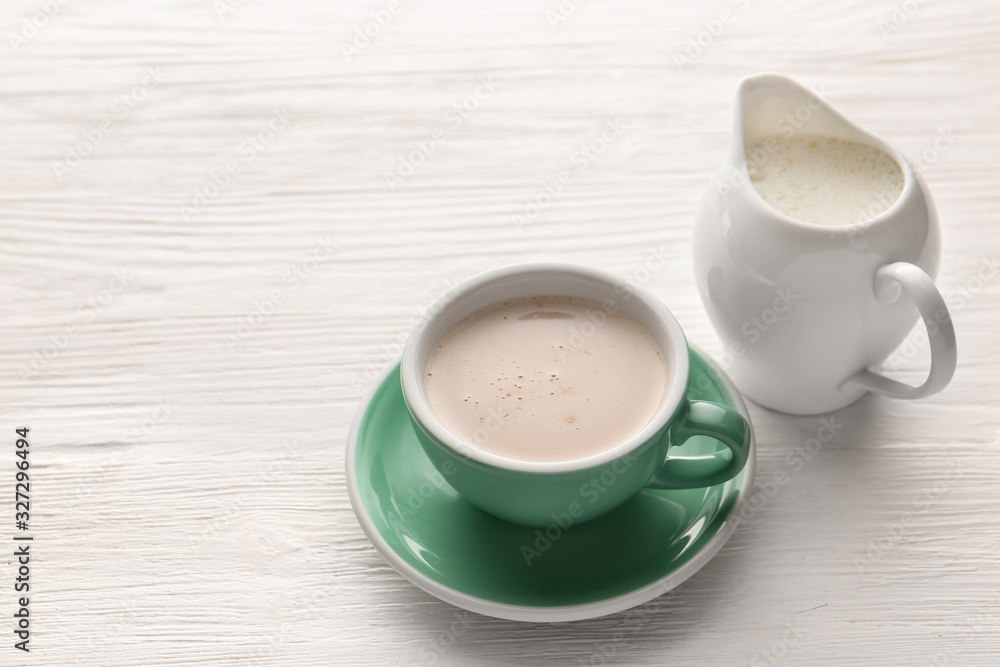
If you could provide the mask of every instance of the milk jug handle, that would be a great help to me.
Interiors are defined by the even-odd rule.
[[[957,355],[956,337],[951,317],[943,298],[933,281],[921,268],[906,262],[898,262],[881,267],[876,274],[874,284],[876,298],[882,303],[891,303],[897,300],[903,293],[914,301],[926,328],[931,351],[931,367],[927,379],[918,387],[891,379],[869,370],[863,370],[845,381],[844,386],[862,387],[867,390],[899,398],[915,399],[933,395],[945,387],[951,380],[956,369]]]

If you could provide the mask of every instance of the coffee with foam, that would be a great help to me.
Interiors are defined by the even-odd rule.
[[[668,368],[663,354],[648,332],[627,315],[592,300],[558,296],[539,296],[505,301],[475,312],[451,328],[437,343],[425,370],[425,392],[431,408],[447,429],[466,442],[491,453],[526,461],[571,461],[589,456],[617,447],[642,430],[655,416],[665,399],[668,383]]]
[[[868,220],[888,209],[899,197],[903,189],[904,175],[896,160],[884,151],[870,145],[818,135],[802,135],[788,138],[768,137],[756,142],[746,150],[748,172],[754,188],[769,205],[788,216],[801,221],[830,226],[848,225]]]

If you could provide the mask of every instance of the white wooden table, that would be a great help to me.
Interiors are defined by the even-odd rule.
[[[1,336],[0,540],[31,534],[30,654],[13,649],[16,562],[0,561],[1,665],[664,665],[1000,665],[1000,353],[1000,280],[976,276],[1000,256],[1000,17],[991,2],[792,2],[729,0],[713,4],[589,1],[475,3],[420,0],[321,3],[254,0],[162,0],[139,3],[15,0],[0,7],[0,188]],[[408,584],[375,553],[354,518],[344,485],[344,442],[362,391],[394,355],[421,308],[459,279],[511,261],[561,258],[633,276],[653,253],[665,259],[645,284],[671,307],[695,344],[720,351],[695,291],[689,254],[692,216],[701,190],[727,150],[735,83],[761,69],[781,71],[823,90],[834,106],[921,160],[943,220],[944,254],[939,284],[950,295],[960,343],[959,370],[947,391],[916,404],[869,397],[833,416],[844,428],[807,460],[800,447],[820,428],[818,418],[790,417],[751,406],[759,443],[758,483],[789,476],[711,563],[650,612],[640,631],[620,637],[621,616],[547,627],[469,616]],[[31,427],[31,531],[14,530],[15,427]],[[563,169],[572,169],[573,183],[526,224],[514,220]],[[612,121],[622,133],[582,171],[572,156]],[[927,366],[925,349],[893,360],[898,376],[916,380]],[[942,130],[955,139],[943,151],[933,149]]]

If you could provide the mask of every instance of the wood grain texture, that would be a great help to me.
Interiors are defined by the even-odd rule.
[[[14,40],[41,11],[35,1],[16,0],[0,7],[0,254],[5,278],[0,285],[0,406],[1,511],[13,518],[13,428],[27,423],[33,435],[32,653],[15,652],[9,632],[0,648],[0,665],[657,665],[668,664],[995,665],[1000,659],[1000,427],[999,280],[979,281],[977,271],[1000,253],[996,219],[1000,204],[1000,16],[990,2],[924,3],[895,17],[893,3],[748,1],[711,3],[584,2],[554,27],[547,16],[559,3],[516,0],[493,4],[403,0],[388,26],[348,59],[343,48],[386,2],[298,2],[179,0],[65,2],[24,44]],[[586,263],[633,277],[653,251],[667,259],[645,284],[671,307],[693,341],[714,353],[720,349],[695,292],[689,255],[691,221],[700,192],[727,150],[735,83],[760,69],[781,71],[822,89],[843,113],[918,157],[944,129],[955,141],[923,167],[943,220],[942,290],[966,292],[953,314],[960,338],[959,370],[948,390],[919,404],[869,398],[834,415],[844,428],[808,460],[794,450],[816,434],[819,420],[784,416],[753,406],[762,489],[781,470],[789,477],[708,566],[671,595],[644,606],[638,630],[622,634],[628,615],[555,626],[518,624],[465,614],[407,584],[370,547],[351,512],[344,481],[344,441],[362,390],[393,355],[423,306],[457,280],[512,260],[559,259]],[[549,208],[518,230],[512,219],[565,168],[574,180]],[[583,172],[570,162],[575,151],[616,118],[624,130]],[[392,190],[385,177],[436,131],[443,136],[428,159]],[[675,63],[708,23],[729,18],[692,63]],[[13,564],[0,561],[0,613],[14,613]],[[928,363],[922,351],[901,357],[896,375],[916,379]],[[457,123],[448,111],[476,93],[484,77],[477,108]],[[240,171],[216,191],[213,183],[231,162]],[[288,113],[288,125],[267,138],[275,113]]]

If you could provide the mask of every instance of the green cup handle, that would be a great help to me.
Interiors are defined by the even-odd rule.
[[[731,451],[731,459],[721,469],[724,452],[710,456],[695,458],[672,458],[668,456],[646,484],[647,488],[662,489],[688,489],[716,485],[732,479],[743,469],[748,459],[751,440],[751,427],[741,413],[730,407],[707,401],[690,401],[686,400],[680,414],[673,420],[662,437],[667,438],[670,448],[682,444],[689,438],[696,435],[709,436],[723,443]]]

